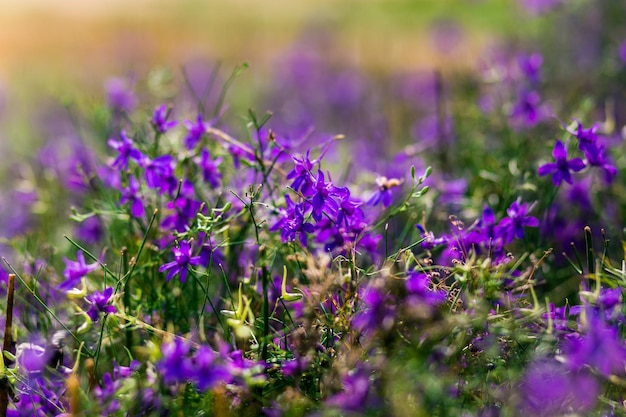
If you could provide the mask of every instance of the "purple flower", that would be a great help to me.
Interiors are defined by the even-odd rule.
[[[567,359],[568,366],[573,370],[579,370],[585,366],[589,366],[598,370],[603,376],[607,377],[613,373],[624,374],[626,363],[626,348],[619,336],[617,329],[609,325],[601,318],[599,314],[590,308],[586,308],[585,312],[588,323],[586,333],[577,337],[572,337],[567,339],[563,350]]]
[[[80,249],[77,253],[77,261],[72,261],[64,257],[65,266],[64,275],[66,279],[57,287],[61,290],[66,291],[76,287],[80,284],[82,278],[86,276],[90,273],[98,269],[99,266],[97,262],[90,264],[86,264],[83,252]]]
[[[106,98],[107,104],[114,110],[126,112],[131,112],[137,105],[137,97],[126,81],[120,78],[112,78],[107,80],[105,84]]]
[[[564,181],[572,185],[572,178],[570,172],[580,172],[585,166],[584,162],[579,158],[573,158],[569,160],[567,158],[567,152],[564,145],[561,141],[557,141],[553,150],[553,156],[556,162],[554,163],[547,163],[539,167],[538,173],[541,177],[552,173],[552,180],[555,187],[557,187]]]
[[[144,157],[140,151],[134,147],[134,142],[127,136],[125,131],[123,129],[120,133],[120,141],[115,141],[112,139],[108,139],[108,145],[120,153],[110,166],[122,170],[127,170],[129,159],[133,159],[138,163],[142,161]]]
[[[282,218],[268,230],[275,231],[281,228],[281,238],[283,242],[293,241],[298,234],[300,241],[304,247],[307,247],[308,242],[307,233],[312,233],[315,231],[315,227],[309,222],[305,222],[304,215],[304,204],[295,204],[291,199],[289,195],[285,195],[285,199],[287,206],[286,210],[282,208]]]
[[[222,161],[222,158],[211,159],[210,152],[206,149],[202,149],[200,158],[196,158],[196,162],[202,173],[203,179],[206,183],[210,184],[212,188],[218,188],[220,184],[221,176],[219,169],[219,167]]]
[[[162,358],[157,364],[157,368],[160,372],[163,378],[164,382],[169,384],[185,382],[191,380],[194,376],[194,370],[190,359],[188,358],[189,348],[183,341],[177,338],[172,342],[161,345],[162,354]]]
[[[196,381],[198,389],[205,391],[213,388],[223,382],[227,382],[230,378],[230,373],[226,366],[216,364],[216,355],[211,349],[205,346],[201,346],[196,353],[192,361],[193,365],[194,380]]]
[[[579,122],[577,127],[577,131],[575,134],[579,142],[579,150],[584,151],[589,148],[596,147],[598,140],[598,134],[597,132],[599,127],[596,123],[590,129],[584,129],[582,124]]]
[[[116,312],[116,307],[111,305],[110,304],[113,291],[113,287],[108,287],[102,292],[95,291],[92,295],[87,295],[86,299],[91,305],[87,313],[94,323],[97,321],[100,313],[110,314]]]
[[[326,404],[332,407],[336,407],[342,410],[350,412],[355,412],[360,415],[365,414],[364,410],[371,409],[379,405],[380,399],[376,397],[375,389],[377,384],[371,382],[368,370],[362,366],[360,367],[349,372],[343,379],[343,392],[334,395],[327,399]]]
[[[531,365],[520,384],[523,415],[529,415],[541,417],[551,417],[574,412],[578,415],[586,411],[590,411],[596,402],[600,387],[594,377],[585,372],[572,373],[559,363],[552,360],[541,360]]]
[[[139,190],[139,183],[133,175],[130,175],[128,187],[121,190],[122,195],[119,202],[121,204],[129,204],[131,213],[133,217],[138,218],[142,218],[145,213],[145,209],[142,200],[138,194]]]
[[[160,194],[175,192],[178,186],[178,182],[174,176],[174,170],[173,165],[174,161],[172,155],[162,155],[152,160],[144,159],[146,184],[152,189],[158,189]]]
[[[190,150],[194,148],[200,140],[206,131],[206,123],[204,122],[201,114],[199,114],[196,119],[195,123],[188,120],[184,122],[185,127],[188,129],[188,133],[184,140],[186,146]]]
[[[598,167],[603,173],[604,179],[607,184],[612,182],[612,181],[617,174],[617,168],[612,164],[610,162],[607,156],[606,156],[604,147],[596,144],[597,145],[589,146],[585,147],[584,152],[588,165],[594,167]]]
[[[308,149],[306,155],[294,156],[292,158],[294,162],[294,167],[287,175],[287,179],[293,179],[290,187],[296,191],[301,191],[306,196],[310,195],[314,186],[311,171],[316,164],[319,163],[319,160],[310,161],[310,149]]]
[[[517,103],[514,106],[511,113],[511,118],[519,122],[526,127],[532,127],[542,120],[546,115],[546,111],[545,107],[541,105],[541,98],[538,92],[534,91],[524,91],[519,95]]]
[[[529,208],[529,203],[524,203],[520,204],[521,198],[516,199],[507,210],[508,217],[501,220],[499,224],[503,232],[502,233],[508,243],[515,238],[523,239],[524,235],[524,227],[539,227],[539,220],[535,217],[527,215]]]
[[[367,202],[368,205],[375,206],[382,202],[384,207],[390,206],[392,202],[393,195],[391,190],[396,187],[402,184],[403,181],[395,178],[388,179],[387,177],[384,176],[376,178],[376,182],[379,188],[370,198]]]
[[[168,130],[177,126],[178,122],[175,120],[168,121],[171,111],[171,109],[168,109],[166,105],[161,105],[155,108],[151,122],[155,130],[159,133],[164,133]]]
[[[159,268],[159,272],[163,272],[169,270],[167,277],[168,281],[178,274],[180,275],[180,280],[183,284],[186,280],[189,266],[196,266],[200,264],[201,260],[201,256],[191,256],[191,248],[190,241],[186,241],[182,240],[178,247],[171,248],[174,254],[175,260],[163,265]]]
[[[318,169],[318,177],[313,190],[315,193],[311,199],[312,211],[312,216],[316,221],[320,221],[322,218],[322,213],[326,211],[333,215],[335,214],[338,208],[338,203],[331,197],[339,195],[338,194],[339,189],[329,182],[325,182],[325,178],[322,171]]]
[[[534,53],[530,55],[523,55],[518,57],[518,64],[524,76],[531,82],[535,83],[540,81],[540,70],[543,62],[543,58],[541,54],[537,53]]]

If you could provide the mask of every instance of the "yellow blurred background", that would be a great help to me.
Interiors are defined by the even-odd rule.
[[[330,59],[341,59],[374,70],[411,70],[435,66],[466,66],[475,62],[478,51],[494,40],[494,35],[507,29],[517,13],[513,1],[497,0],[301,0],[295,1],[273,0],[132,0],[85,1],[75,0],[0,0],[0,79],[6,83],[46,81],[82,83],[129,71],[141,74],[157,64],[175,68],[188,59],[199,57],[208,57],[222,61],[228,67],[247,60],[254,71],[260,74],[270,71],[276,60],[307,28],[321,26],[333,33],[334,47],[328,54]],[[461,27],[460,38],[453,51],[441,53],[432,35],[432,23],[453,21]]]

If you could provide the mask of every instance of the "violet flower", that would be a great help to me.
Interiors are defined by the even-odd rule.
[[[180,242],[178,247],[173,247],[172,250],[174,254],[175,260],[163,265],[159,268],[159,272],[163,272],[169,270],[167,277],[168,282],[176,275],[180,275],[180,280],[183,284],[186,280],[189,266],[198,266],[201,262],[201,256],[191,256],[191,248],[190,241],[183,241]]]
[[[155,108],[151,122],[154,128],[158,133],[162,134],[178,125],[178,121],[174,120],[168,121],[171,111],[171,109],[168,109],[166,105],[161,105]]]
[[[188,345],[181,340],[177,338],[173,342],[165,343],[161,346],[162,358],[157,364],[157,368],[161,374],[164,382],[168,384],[175,383],[180,383],[188,381],[192,379],[194,375],[193,365],[188,357],[189,349]]]
[[[134,147],[134,142],[127,136],[125,131],[123,129],[120,133],[120,141],[116,141],[112,139],[108,140],[108,145],[120,153],[113,162],[111,166],[120,170],[127,170],[128,168],[129,159],[133,159],[138,163],[142,161],[144,157],[140,151]]]
[[[206,183],[210,184],[213,189],[220,187],[221,178],[221,174],[219,170],[219,167],[223,159],[221,158],[211,159],[211,153],[206,149],[202,149],[200,157],[195,159],[196,163],[201,170],[203,179]]]
[[[626,365],[626,348],[618,333],[617,329],[611,326],[603,320],[597,312],[588,307],[585,311],[588,323],[586,333],[578,337],[568,338],[563,350],[569,367],[573,370],[579,370],[585,366],[589,366],[598,370],[603,376],[608,377],[613,373],[624,374]]]
[[[567,152],[564,145],[561,141],[557,141],[554,147],[552,154],[556,162],[552,163],[547,163],[539,167],[538,172],[539,176],[544,176],[552,173],[552,181],[555,187],[557,187],[564,181],[570,184],[573,182],[570,171],[573,172],[580,172],[585,166],[584,162],[579,158],[573,158],[569,160],[567,158]]]
[[[535,217],[527,214],[530,209],[528,203],[521,203],[521,198],[516,199],[507,210],[508,217],[501,220],[499,224],[506,241],[509,242],[516,238],[522,239],[524,236],[524,227],[539,227],[539,220]]]
[[[145,209],[141,198],[138,193],[140,188],[138,182],[134,176],[130,174],[128,187],[121,190],[122,195],[119,201],[120,204],[124,204],[128,203],[130,208],[131,215],[136,218],[142,218],[145,213]]]
[[[227,367],[223,365],[216,364],[216,355],[211,349],[205,346],[201,346],[196,353],[192,360],[193,377],[199,390],[204,391],[211,389],[223,382],[228,382],[230,379],[230,373]]]
[[[308,242],[307,233],[312,233],[315,231],[315,227],[310,223],[305,221],[304,216],[305,209],[303,204],[295,204],[291,199],[289,195],[285,195],[285,199],[287,206],[286,210],[282,209],[282,217],[277,223],[270,227],[269,231],[275,231],[281,228],[281,238],[283,242],[293,241],[299,234],[299,239],[303,246],[307,247]]]
[[[85,297],[86,299],[91,305],[87,313],[93,322],[97,322],[99,317],[100,312],[101,313],[109,314],[117,312],[116,307],[110,304],[113,293],[113,287],[108,287],[102,292],[97,291],[92,294]]]
[[[174,170],[173,166],[174,162],[172,155],[167,154],[159,156],[152,160],[146,158],[144,159],[146,184],[149,188],[158,190],[160,194],[171,193],[178,187],[178,182],[174,176]]]
[[[105,84],[106,98],[107,104],[114,110],[126,112],[130,112],[136,108],[137,104],[137,98],[131,87],[130,87],[126,81],[120,78],[112,78],[107,80]]]
[[[64,276],[66,278],[58,287],[60,290],[67,291],[80,285],[81,279],[99,268],[98,262],[90,264],[86,264],[83,251],[79,250],[77,253],[77,261],[74,261],[64,258],[65,265]]]
[[[588,165],[592,167],[597,167],[602,171],[604,179],[607,184],[610,184],[614,178],[617,174],[617,169],[614,165],[610,163],[609,159],[606,155],[604,147],[597,144],[593,146],[589,146],[585,147],[584,152]]]
[[[206,132],[206,123],[204,122],[201,113],[197,117],[195,122],[189,121],[188,120],[183,123],[187,129],[189,133],[184,137],[184,142],[188,149],[190,150],[194,148]]]

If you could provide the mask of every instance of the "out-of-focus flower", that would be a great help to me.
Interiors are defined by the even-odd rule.
[[[552,152],[555,162],[553,163],[547,163],[539,167],[538,173],[541,177],[552,173],[552,181],[555,187],[557,187],[564,181],[570,184],[573,182],[570,171],[573,172],[578,172],[585,168],[585,163],[579,158],[573,158],[569,160],[567,158],[567,152],[564,145],[561,141],[557,141]]]
[[[561,364],[553,360],[543,360],[532,364],[520,383],[520,391],[522,399],[521,405],[525,415],[529,415],[541,417],[551,417],[573,412],[578,413],[583,413],[590,410],[596,402],[599,391],[598,383],[593,376],[585,372],[570,372]]]
[[[206,149],[202,149],[200,157],[195,160],[198,166],[201,170],[202,176],[204,181],[209,184],[214,188],[218,188],[220,184],[221,178],[221,174],[219,170],[219,167],[222,161],[222,157],[213,159],[212,160],[210,152]]]
[[[567,339],[563,350],[569,367],[574,370],[579,370],[585,366],[589,366],[596,369],[603,375],[607,377],[613,373],[624,374],[626,365],[626,348],[619,336],[617,329],[608,324],[597,312],[590,308],[586,308],[584,312],[587,320],[586,333],[577,337],[572,337]]]
[[[180,383],[188,381],[192,379],[194,375],[193,366],[188,356],[189,350],[189,346],[178,338],[173,341],[168,343],[164,343],[161,348],[162,352],[162,358],[157,364],[157,368],[160,372],[165,383]]]
[[[161,105],[155,108],[151,122],[155,130],[162,134],[178,125],[178,121],[174,120],[168,120],[170,113],[170,109],[168,109],[166,105]]]
[[[197,144],[205,133],[206,131],[207,124],[205,123],[201,114],[199,114],[194,122],[187,120],[183,123],[187,129],[189,133],[184,137],[184,142],[188,149],[193,149]]]
[[[132,159],[139,163],[145,158],[140,151],[134,147],[134,142],[127,136],[125,131],[123,129],[120,133],[120,141],[116,141],[112,139],[108,139],[108,145],[120,153],[113,162],[111,166],[120,170],[127,170],[128,168],[129,159]]]
[[[107,104],[113,109],[118,111],[129,112],[133,111],[137,105],[137,98],[131,87],[124,79],[118,78],[111,78],[105,82],[106,100]]]
[[[522,239],[524,236],[524,227],[539,227],[539,221],[536,217],[527,215],[530,209],[528,203],[521,203],[521,198],[516,199],[507,210],[508,217],[501,220],[499,224],[507,241],[510,241],[514,238]]]
[[[124,204],[128,203],[129,205],[132,216],[136,218],[141,218],[145,215],[145,210],[144,205],[141,198],[138,193],[140,188],[139,183],[133,175],[130,175],[128,187],[121,189],[121,197],[119,203]]]
[[[80,283],[82,278],[86,276],[90,273],[98,269],[99,266],[97,262],[90,264],[86,264],[83,251],[79,250],[77,253],[77,261],[73,261],[66,258],[64,260],[66,266],[64,272],[65,281],[60,284],[58,288],[61,290],[66,291],[78,286]]]

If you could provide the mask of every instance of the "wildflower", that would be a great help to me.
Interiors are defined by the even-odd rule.
[[[211,349],[205,346],[201,346],[196,353],[192,360],[193,368],[193,375],[199,389],[203,391],[211,389],[223,382],[228,381],[230,377],[230,373],[225,366],[216,364],[216,355]]]
[[[523,400],[522,404],[523,414],[544,417],[549,417],[576,412],[576,415],[591,410],[597,400],[599,389],[598,383],[592,376],[585,372],[572,373],[556,361],[540,360],[532,365],[520,383],[520,390]]]
[[[142,161],[144,157],[140,151],[134,147],[134,142],[127,136],[125,131],[123,129],[120,133],[120,141],[115,141],[112,139],[108,139],[108,145],[120,153],[110,166],[122,170],[127,170],[128,168],[129,159],[133,159],[137,162]]]
[[[535,217],[527,215],[527,214],[530,209],[528,203],[524,203],[520,204],[521,198],[516,199],[507,210],[508,217],[501,220],[500,225],[504,237],[506,241],[511,241],[514,237],[521,239],[524,237],[524,227],[539,227],[539,220]]]
[[[171,193],[178,188],[178,182],[174,176],[173,162],[174,162],[172,155],[162,155],[152,160],[144,159],[146,184],[150,188],[159,190],[160,195],[167,192]]]
[[[375,206],[382,202],[383,206],[387,207],[391,205],[392,201],[392,189],[401,185],[403,181],[401,179],[393,178],[389,179],[384,176],[376,178],[376,182],[379,188],[370,198],[367,202],[368,205]]]
[[[563,180],[572,185],[572,179],[570,171],[573,172],[580,172],[585,166],[584,162],[579,158],[573,158],[569,160],[567,158],[567,152],[564,145],[561,141],[557,141],[553,150],[553,156],[556,162],[554,163],[547,163],[539,167],[538,173],[541,177],[552,173],[552,181],[555,187],[559,186]]]
[[[567,339],[564,350],[568,366],[573,370],[579,370],[584,366],[589,366],[598,370],[603,376],[607,377],[614,373],[618,373],[623,374],[626,366],[626,348],[620,339],[617,329],[606,323],[597,312],[593,311],[590,307],[585,310],[588,323],[586,333],[578,337],[574,337]]]
[[[133,175],[129,175],[129,183],[128,187],[122,189],[122,195],[119,202],[120,204],[124,204],[129,203],[130,209],[132,216],[136,218],[140,218],[144,216],[145,210],[143,203],[141,199],[138,195],[139,189],[139,183]]]
[[[591,146],[587,146],[584,150],[585,157],[589,166],[596,167],[600,168],[604,175],[604,179],[606,183],[611,183],[613,179],[617,174],[617,168],[612,164],[610,162],[607,156],[606,156],[604,147],[600,145],[595,145]]]
[[[327,211],[333,214],[337,211],[338,206],[332,197],[337,195],[339,189],[329,182],[325,182],[324,173],[319,169],[317,181],[314,186],[315,193],[311,199],[312,211],[312,217],[317,221],[321,220],[323,211]]]
[[[584,129],[582,124],[578,122],[577,131],[575,135],[579,142],[578,144],[579,150],[584,151],[589,148],[596,147],[598,140],[598,134],[597,132],[599,127],[596,123],[590,129]]]
[[[222,158],[211,159],[210,152],[206,149],[202,149],[200,157],[195,160],[198,166],[201,170],[203,179],[206,183],[210,184],[212,188],[218,188],[220,184],[221,176],[219,169],[219,167],[222,161]]]
[[[164,133],[168,130],[177,126],[178,122],[174,120],[169,121],[167,120],[170,115],[170,110],[165,105],[161,105],[155,108],[151,122],[155,130],[159,133]]]
[[[110,314],[116,312],[116,307],[110,304],[113,292],[113,287],[108,287],[102,292],[95,291],[92,295],[87,295],[86,299],[91,305],[87,313],[93,322],[97,322],[100,313]]]
[[[136,108],[137,104],[137,97],[126,81],[120,78],[111,78],[105,83],[106,97],[107,104],[114,110],[124,112],[130,112]]]
[[[532,91],[524,91],[520,94],[517,102],[512,109],[510,116],[511,118],[520,122],[527,127],[532,127],[542,120],[546,114],[546,110],[541,104],[541,98],[538,92],[530,90]]]
[[[293,179],[290,187],[296,191],[301,191],[305,196],[310,194],[314,186],[312,178],[311,171],[316,164],[319,163],[319,160],[310,161],[310,149],[308,149],[306,155],[294,156],[292,158],[294,162],[294,167],[287,175],[287,179]]]
[[[191,121],[185,121],[184,124],[188,130],[188,134],[184,139],[185,144],[189,150],[193,149],[204,135],[206,131],[206,124],[203,120],[202,115],[199,114],[196,119],[195,123]]]
[[[201,256],[191,256],[191,241],[183,241],[180,242],[179,246],[172,249],[175,259],[174,261],[164,264],[159,268],[159,272],[163,272],[169,270],[167,277],[168,281],[178,274],[180,275],[180,280],[183,284],[186,280],[189,266],[196,266],[200,264],[201,260]]]
[[[66,266],[64,272],[65,281],[60,284],[58,288],[61,290],[66,291],[78,286],[80,283],[82,278],[86,276],[90,273],[98,269],[98,263],[86,264],[83,252],[80,249],[77,253],[77,261],[72,261],[66,258],[64,260]]]
[[[534,83],[540,81],[540,70],[543,62],[543,58],[541,54],[537,53],[534,53],[530,55],[522,55],[518,57],[518,64],[523,75],[530,81]]]
[[[285,242],[296,240],[295,239],[298,234],[300,241],[305,248],[308,243],[307,233],[312,233],[315,231],[315,227],[310,223],[304,221],[304,208],[302,204],[295,204],[291,199],[289,195],[285,195],[285,199],[287,206],[287,210],[282,210],[283,217],[268,230],[273,231],[281,229],[281,239]]]
[[[163,377],[164,383],[179,383],[188,381],[192,379],[194,375],[193,365],[188,357],[189,349],[188,345],[178,338],[172,342],[166,343],[161,346],[162,352],[162,358],[157,364],[157,368]]]

